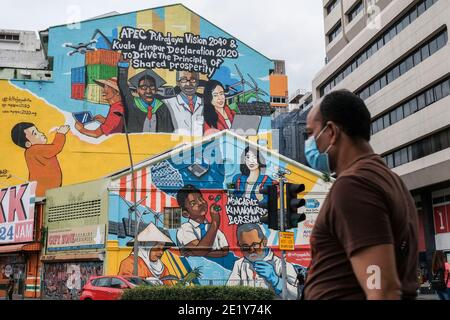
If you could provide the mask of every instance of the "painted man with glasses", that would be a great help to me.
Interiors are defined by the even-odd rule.
[[[125,105],[125,116],[128,133],[154,132],[165,133],[173,133],[174,131],[171,114],[167,106],[157,97],[157,89],[165,83],[156,73],[151,70],[145,70],[130,79],[130,86],[128,83],[128,70],[129,66],[128,62],[119,62],[119,75],[118,80],[120,92]]]
[[[204,121],[203,112],[203,99],[197,95],[197,91],[199,84],[199,74],[195,72],[181,71],[177,71],[177,90],[179,93],[174,97],[164,100],[171,113],[175,128],[175,133],[186,135],[203,136],[203,125]]]
[[[255,287],[272,288],[277,295],[281,295],[283,287],[282,274],[282,268],[281,259],[274,254],[271,249],[267,247],[267,240],[261,226],[257,224],[252,223],[240,225],[237,229],[237,236],[238,244],[243,254],[242,258],[236,261],[232,272],[228,280],[227,285],[234,286],[239,285],[243,285]],[[287,298],[296,300],[297,296],[296,280],[297,274],[294,267],[291,263],[287,262]]]

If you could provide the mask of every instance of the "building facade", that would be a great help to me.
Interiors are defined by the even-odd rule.
[[[0,157],[0,168],[14,177],[9,180],[0,178],[0,183],[7,185],[15,182],[14,176],[38,180],[37,195],[43,198],[46,190],[63,185],[77,184],[103,177],[130,164],[125,134],[128,131],[135,163],[141,161],[181,144],[227,129],[242,134],[255,142],[259,140],[267,146],[271,147],[270,73],[276,68],[273,61],[184,6],[178,4],[122,14],[108,15],[80,22],[78,28],[68,25],[53,26],[39,33],[44,53],[49,63],[50,79],[18,79],[13,76],[0,81],[1,116],[4,124],[0,129],[0,143],[2,150],[8,150],[9,157]],[[49,156],[44,169],[35,161],[48,148]],[[37,141],[27,144],[24,138],[33,130],[39,134]]]
[[[0,29],[0,79],[47,80],[51,78],[51,72],[49,69],[49,62],[45,56],[45,52],[40,40],[34,31],[12,30]]]
[[[323,0],[327,64],[317,75],[313,82],[313,103],[317,105],[325,94],[333,90],[345,88],[357,94],[366,102],[372,117],[372,130],[371,143],[375,151],[383,156],[386,162],[403,180],[415,198],[419,212],[420,232],[421,264],[429,269],[433,251],[438,249],[450,252],[450,213],[449,209],[450,163],[450,47],[448,43],[448,26],[450,22],[450,2],[443,0],[396,0],[392,1],[342,0]]]
[[[306,201],[306,206],[300,209],[307,217],[297,227],[289,230],[293,234],[294,250],[286,252],[287,264],[288,299],[297,299],[296,277],[298,272],[304,272],[310,262],[309,238],[318,213],[331,185],[323,180],[321,174],[294,161],[228,131],[223,131],[190,145],[181,146],[135,165],[133,175],[129,167],[96,181],[53,189],[47,192],[46,224],[47,234],[43,272],[43,297],[47,299],[77,299],[81,289],[91,275],[133,275],[135,230],[138,234],[138,275],[158,285],[194,284],[201,285],[240,285],[269,288],[280,295],[281,255],[278,232],[260,223],[260,218],[268,212],[258,205],[268,202],[267,196],[261,193],[262,188],[279,183],[278,172],[284,171],[288,182],[305,184],[305,190],[301,195]],[[251,265],[259,260],[269,272],[258,274]],[[137,225],[132,207],[136,202],[140,218]]]

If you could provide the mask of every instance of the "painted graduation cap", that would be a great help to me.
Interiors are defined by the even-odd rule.
[[[143,245],[142,246],[157,242],[164,243],[166,247],[171,247],[175,245],[174,243],[167,234],[160,229],[154,224],[150,223],[145,229],[138,234],[138,239],[139,245]],[[134,238],[133,240],[128,241],[127,246],[133,246],[134,244]]]
[[[131,86],[130,88],[134,90],[138,89],[140,79],[143,77],[151,77],[155,80],[155,84],[156,88],[159,88],[165,84],[167,82],[156,73],[152,70],[148,69],[145,70],[140,72],[131,78],[129,80]]]

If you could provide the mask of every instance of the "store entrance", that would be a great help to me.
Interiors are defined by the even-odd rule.
[[[0,283],[7,283],[10,275],[12,274],[14,278],[14,290],[13,295],[17,298],[23,298],[25,290],[26,266],[25,257],[20,255],[12,255],[8,256],[0,256],[0,268],[1,272],[0,277]]]

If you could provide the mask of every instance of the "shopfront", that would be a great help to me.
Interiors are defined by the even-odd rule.
[[[107,218],[106,209],[107,193],[104,181],[91,182],[54,189],[47,191],[47,203],[45,211],[45,225],[47,232],[45,243],[45,251],[41,259],[43,264],[42,275],[42,299],[51,300],[77,300],[81,294],[81,290],[91,276],[103,275],[104,271],[106,225]]]
[[[41,225],[43,210],[43,202],[35,198],[36,182],[14,186],[0,190],[0,291],[0,296],[5,296],[5,292],[9,277],[13,275],[14,281],[14,297],[19,299],[24,297],[31,298],[39,297],[40,293],[40,264],[39,259],[41,248],[40,242],[42,230]]]

